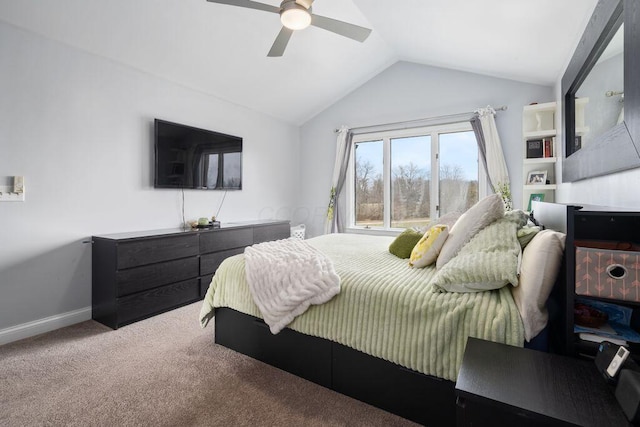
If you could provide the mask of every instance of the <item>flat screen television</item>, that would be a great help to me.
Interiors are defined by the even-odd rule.
[[[161,120],[156,118],[154,123],[155,133],[154,143],[155,153],[155,165],[154,188],[174,188],[216,190],[240,190],[242,186],[242,138]]]

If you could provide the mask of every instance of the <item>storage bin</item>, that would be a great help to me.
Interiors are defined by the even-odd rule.
[[[305,239],[305,225],[303,224],[302,224],[292,227],[291,228],[291,237],[303,240]]]
[[[626,251],[609,249],[576,246],[576,263],[575,288],[576,294],[581,295],[636,302],[640,302],[640,252],[635,250]]]

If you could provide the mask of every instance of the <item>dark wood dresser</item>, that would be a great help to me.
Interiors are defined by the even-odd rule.
[[[262,242],[290,237],[290,225],[288,221],[256,221],[224,224],[219,228],[192,230],[174,229],[123,233],[93,236],[92,259],[92,318],[114,329],[127,324],[194,302],[203,297],[217,268],[225,258],[243,252],[245,247]]]

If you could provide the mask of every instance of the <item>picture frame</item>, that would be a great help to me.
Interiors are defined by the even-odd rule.
[[[547,171],[545,170],[543,171],[531,171],[528,173],[527,178],[526,185],[545,185],[546,183],[547,175]]]
[[[532,139],[526,141],[527,149],[526,157],[530,159],[535,158],[543,158],[543,139]]]
[[[532,202],[535,201],[544,201],[545,195],[544,193],[532,193],[529,198],[528,206],[527,211],[530,212],[532,207]]]

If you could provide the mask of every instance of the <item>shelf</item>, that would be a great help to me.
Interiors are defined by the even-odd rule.
[[[555,112],[556,106],[556,102],[549,102],[545,103],[542,103],[524,106],[523,108],[523,112],[526,113],[532,113],[549,111],[550,112]]]
[[[523,187],[525,191],[539,191],[552,190],[556,190],[558,185],[554,184],[540,184],[538,185],[524,185]]]
[[[532,139],[548,137],[555,137],[557,133],[558,132],[554,129],[545,129],[547,130],[543,130],[526,132],[523,135],[525,139]]]
[[[546,201],[554,202],[557,184],[535,184],[527,185],[531,172],[544,171],[547,182],[555,182],[557,178],[555,169],[558,162],[558,155],[560,148],[556,139],[557,134],[555,117],[558,107],[556,102],[548,102],[523,106],[522,127],[522,146],[523,150],[522,171],[523,184],[522,189],[522,206],[525,210],[529,205],[531,197],[537,193],[543,193]],[[526,154],[545,154],[555,154],[555,157],[538,157],[528,158]],[[533,139],[542,141],[542,146],[532,143]],[[547,144],[547,140],[551,140],[551,144]],[[552,151],[548,151],[549,145]]]
[[[539,158],[525,158],[523,161],[524,164],[537,164],[550,163],[548,164],[556,163],[557,159],[556,157],[543,157]]]

